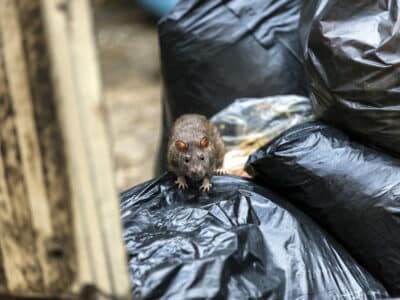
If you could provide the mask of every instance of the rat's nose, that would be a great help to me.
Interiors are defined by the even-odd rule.
[[[196,166],[197,167],[193,167],[189,169],[189,170],[191,177],[193,177],[198,178],[202,176],[201,168]]]
[[[189,170],[189,171],[191,174],[195,174],[198,173],[199,169],[196,167],[191,167]]]

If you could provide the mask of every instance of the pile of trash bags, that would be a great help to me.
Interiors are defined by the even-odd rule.
[[[364,269],[336,242],[309,218],[286,201],[266,188],[238,177],[220,176],[213,177],[213,189],[210,194],[200,193],[196,190],[179,191],[174,183],[175,177],[169,173],[124,192],[121,196],[122,219],[125,230],[124,237],[129,257],[129,267],[132,278],[134,299],[351,299],[380,299],[389,297],[385,288]]]
[[[160,21],[159,30],[163,81],[163,130],[156,178],[133,188],[121,194],[121,209],[132,282],[132,294],[138,299],[379,299],[400,296],[400,157],[400,50],[400,0],[323,0],[208,0],[182,0]],[[251,175],[250,179],[233,176],[216,176],[212,178],[213,187],[210,193],[202,193],[196,189],[180,190],[174,185],[175,175],[165,172],[166,144],[170,128],[176,118],[185,113],[200,113],[212,118],[219,128],[228,150],[224,163],[232,173]]]
[[[175,119],[184,113],[200,113],[210,117],[226,107],[236,99],[246,97],[256,98],[284,94],[293,94],[304,95],[308,94],[301,48],[297,30],[302,0],[282,0],[276,1],[254,0],[210,0],[206,1],[196,0],[185,0],[180,2],[159,22],[159,37],[163,83],[163,94],[162,98],[163,120],[162,139],[156,170],[158,174],[165,170],[166,164],[165,156],[169,133]]]

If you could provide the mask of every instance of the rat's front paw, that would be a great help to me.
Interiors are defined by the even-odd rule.
[[[208,179],[206,177],[203,181],[202,185],[200,186],[200,190],[205,192],[209,192],[211,190],[212,186],[212,185]]]
[[[220,175],[224,175],[228,174],[227,170],[223,168],[220,168],[215,170],[215,174]]]
[[[206,183],[208,184],[203,184],[200,186],[200,190],[205,192],[209,192],[212,187],[212,184],[210,183]]]
[[[188,184],[186,182],[185,178],[183,176],[179,176],[175,182],[174,183],[178,185],[178,188],[183,190],[187,188],[188,188]]]

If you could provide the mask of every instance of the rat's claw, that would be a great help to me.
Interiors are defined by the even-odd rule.
[[[218,168],[220,169],[216,169],[215,172],[217,175],[226,175],[228,173],[226,169],[222,168]]]
[[[184,183],[176,181],[175,182],[178,186],[178,188],[183,190],[189,187],[188,186],[186,183]]]
[[[174,183],[178,185],[178,188],[183,190],[187,188],[188,188],[188,186],[184,177],[179,176],[175,182]]]
[[[212,184],[208,183],[210,184],[204,184],[200,186],[200,190],[204,192],[209,192],[212,186]]]
[[[178,188],[184,190],[189,187],[187,186],[189,185],[182,183],[176,183],[178,184]]]
[[[204,179],[202,185],[200,186],[200,190],[205,192],[209,192],[212,186],[212,185],[208,179]]]

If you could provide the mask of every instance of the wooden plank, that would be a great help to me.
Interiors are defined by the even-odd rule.
[[[130,290],[129,280],[127,274],[127,264],[121,229],[119,199],[116,192],[114,167],[112,163],[112,157],[108,141],[107,122],[105,112],[105,105],[101,85],[99,65],[97,59],[95,35],[92,26],[93,21],[89,1],[77,1],[71,2],[71,10],[72,30],[75,34],[71,35],[71,46],[72,58],[75,65],[75,78],[79,95],[78,102],[83,127],[87,130],[85,139],[91,172],[92,182],[95,193],[95,201],[97,205],[97,212],[103,237],[103,243],[110,275],[112,287],[116,294],[123,294]],[[86,67],[82,66],[86,61]]]
[[[0,108],[0,136],[2,163],[2,183],[1,204],[5,209],[0,211],[1,233],[1,246],[4,258],[3,265],[5,270],[7,283],[7,290],[30,290],[35,291],[43,289],[43,279],[40,264],[36,255],[37,250],[32,223],[33,223],[27,196],[27,192],[16,126],[15,113],[10,93],[8,74],[6,71],[5,59],[6,45],[7,41],[4,33],[7,17],[3,17],[7,11],[6,8],[7,2],[0,2],[0,99],[1,103]]]
[[[41,167],[42,165],[33,117],[32,102],[27,75],[26,64],[23,51],[21,29],[18,20],[16,5],[16,1],[12,0],[2,0],[0,6],[0,20],[2,23],[2,30],[5,64],[6,74],[9,81],[9,88],[15,114],[15,121],[19,148],[21,152],[21,158],[27,192],[28,202],[32,220],[32,224],[36,237],[36,254],[40,263],[44,286],[49,288],[52,284],[52,266],[46,251],[46,245],[51,237],[53,232],[51,224],[49,209],[44,184],[44,180]]]
[[[29,202],[33,220],[33,225],[37,232],[43,235],[43,240],[52,234],[52,230],[48,205],[45,191],[43,174],[41,170],[41,160],[33,116],[32,101],[30,91],[22,42],[21,31],[18,20],[17,11],[14,0],[2,0],[0,8],[0,19],[2,23],[3,32],[4,58],[5,56],[6,73],[9,80],[10,92],[14,107],[16,124],[18,141],[20,146],[22,162],[27,186],[27,191],[30,198]]]
[[[27,72],[29,80],[32,102],[33,114],[42,164],[42,171],[45,183],[46,195],[51,216],[51,223],[53,230],[52,239],[46,244],[48,257],[52,262],[52,273],[51,284],[47,289],[52,292],[62,293],[67,291],[76,279],[77,266],[75,246],[74,242],[72,211],[70,199],[71,195],[64,152],[64,142],[62,138],[61,128],[57,117],[54,87],[51,83],[50,64],[44,27],[40,0],[17,0],[18,17],[21,29],[22,39]]]
[[[0,30],[0,231],[3,236],[5,230],[1,230],[3,228],[2,224],[4,223],[3,220],[11,220],[11,213],[12,209],[10,204],[8,188],[7,187],[6,178],[4,170],[4,166],[1,148],[2,143],[1,134],[1,127],[4,116],[4,109],[6,100],[5,98],[7,90],[6,86],[5,77],[4,61],[3,60],[2,34]],[[0,291],[5,291],[7,287],[6,269],[5,264],[6,262],[4,258],[4,244],[0,239]],[[22,276],[21,272],[17,271],[15,275],[18,281]]]
[[[67,155],[72,188],[74,213],[81,223],[77,224],[84,234],[77,237],[78,251],[80,282],[93,283],[107,294],[122,298],[129,299],[129,282],[127,272],[127,265],[123,243],[119,212],[119,203],[114,185],[113,171],[103,111],[103,105],[101,93],[101,86],[94,37],[92,30],[92,22],[89,1],[42,0],[48,32],[49,42],[51,54],[54,80],[58,83],[57,94],[60,104],[58,111],[66,143]],[[88,246],[83,248],[86,240]]]
[[[119,212],[119,202],[114,184],[113,171],[103,108],[101,86],[90,9],[88,0],[71,1],[61,0],[0,0],[0,7],[0,298],[31,297],[97,299],[131,299],[127,262],[123,243]]]
[[[110,292],[111,287],[108,275],[104,251],[101,246],[102,242],[100,227],[100,221],[95,214],[96,208],[90,176],[90,169],[86,166],[88,160],[85,145],[85,138],[82,131],[79,108],[76,103],[76,84],[73,78],[74,72],[71,57],[68,32],[70,28],[66,18],[70,14],[68,10],[68,4],[61,1],[43,1],[49,39],[50,50],[53,63],[52,65],[54,81],[58,83],[57,90],[57,97],[60,101],[58,111],[63,128],[68,156],[70,177],[75,179],[72,183],[73,210],[76,217],[76,224],[79,267],[78,273],[80,277],[77,283],[84,282],[91,284],[92,282]],[[96,272],[96,268],[101,268],[104,272]],[[97,244],[99,248],[95,249]]]

